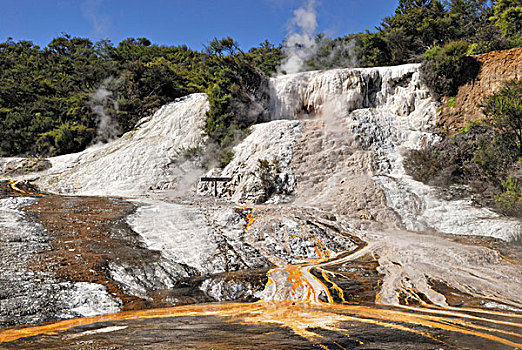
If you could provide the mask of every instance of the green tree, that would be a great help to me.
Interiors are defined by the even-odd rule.
[[[57,128],[43,134],[38,138],[37,143],[38,151],[42,154],[50,156],[53,156],[70,153],[86,147],[94,136],[96,130],[88,128],[83,125],[71,125],[67,123],[61,125]]]
[[[282,46],[280,45],[276,46],[272,44],[267,40],[263,42],[257,47],[250,49],[246,56],[249,61],[252,65],[260,70],[267,76],[269,76],[273,74],[277,71],[277,67],[281,64],[282,56]]]
[[[407,0],[400,1],[394,16],[385,17],[380,26],[379,31],[388,44],[392,56],[391,63],[398,64],[407,62],[420,61],[424,52],[433,44],[442,44],[446,42],[451,38],[451,34],[448,29],[449,25],[444,7],[439,0]]]
[[[382,34],[378,33],[368,33],[362,38],[361,49],[361,60],[365,66],[373,67],[377,66],[381,66],[390,65],[392,61],[392,57],[389,46],[389,42],[383,38]]]
[[[522,158],[522,80],[513,80],[506,83],[504,87],[498,92],[489,97],[486,102],[484,108],[484,112],[487,117],[488,122],[494,127],[501,131],[504,137],[508,139],[510,143],[518,149],[518,156]]]
[[[513,46],[517,46],[522,45],[522,0],[497,0],[494,4],[494,14],[491,19],[495,22],[502,32],[511,42]]]
[[[430,0],[399,0],[399,2],[398,6],[395,11],[396,14],[400,15],[404,15],[410,13],[412,10],[417,9],[422,7],[426,7],[430,5],[432,1]]]
[[[246,135],[246,129],[257,122],[267,120],[269,99],[268,82],[263,73],[251,64],[251,58],[240,51],[236,53],[209,55],[205,62],[205,79],[208,85],[206,91],[209,99],[210,109],[207,113],[205,132],[209,137],[210,142],[214,143],[218,149],[217,156],[222,166],[231,161],[232,151],[232,146]]]
[[[447,5],[450,8],[447,14],[450,25],[452,40],[465,40],[469,42],[474,42],[481,39],[477,37],[486,26],[489,31],[494,30],[490,21],[489,20],[489,15],[490,13],[487,0],[450,0]]]
[[[233,55],[241,51],[239,48],[239,44],[230,37],[220,39],[214,38],[205,48],[206,53],[210,55],[216,55],[221,57],[226,54]]]

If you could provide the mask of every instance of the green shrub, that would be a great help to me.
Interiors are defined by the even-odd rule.
[[[91,128],[88,128],[83,125],[71,125],[66,123],[61,125],[57,128],[45,133],[41,134],[36,143],[39,153],[53,156],[65,154],[84,149],[92,140],[95,134],[95,130]]]
[[[500,211],[506,215],[517,216],[522,216],[522,181],[519,179],[510,176],[507,180],[502,183],[503,191],[500,195],[496,196],[495,200]]]
[[[387,42],[380,33],[368,33],[362,38],[361,47],[361,61],[363,66],[371,67],[382,66],[390,65],[392,61],[391,53]]]
[[[424,149],[422,150],[415,150],[411,151],[409,155],[405,160],[405,167],[416,181],[427,183],[438,175],[442,169],[442,165],[438,158],[439,153],[437,151],[429,149]]]
[[[457,131],[457,134],[465,133],[464,134],[469,132],[474,125],[481,125],[484,123],[481,121],[474,121],[467,124],[466,125],[466,126]]]
[[[31,154],[41,151],[50,154],[80,151],[90,142],[80,139],[88,134],[86,130],[74,129],[74,124],[89,129],[96,127],[97,114],[92,111],[96,103],[94,94],[102,88],[109,94],[100,102],[118,125],[118,130],[123,133],[132,130],[140,119],[150,115],[161,106],[180,97],[196,92],[208,92],[211,106],[206,130],[211,142],[223,150],[222,160],[227,161],[232,146],[250,125],[258,121],[258,117],[268,110],[268,93],[261,88],[268,85],[265,76],[256,67],[267,72],[273,72],[281,57],[281,47],[275,47],[267,42],[245,54],[239,50],[236,43],[230,38],[211,41],[208,52],[193,51],[184,46],[158,46],[143,38],[129,38],[114,46],[108,41],[101,41],[95,44],[89,40],[64,35],[55,39],[46,47],[41,48],[28,41],[15,42],[10,39],[0,45],[0,156]],[[62,141],[71,139],[72,146],[65,146]],[[260,108],[256,108],[255,102],[261,103]]]
[[[453,185],[459,185],[460,191],[452,190],[450,192],[452,197],[462,197],[473,195],[477,203],[486,206],[495,206],[494,196],[501,193],[501,183],[506,177],[513,163],[512,153],[502,148],[500,133],[489,126],[477,123],[470,123],[467,131],[456,134],[451,137],[447,137],[437,144],[420,150],[412,151],[406,158],[404,162],[405,168],[414,179],[446,189]]]
[[[455,108],[456,106],[456,97],[451,97],[447,99],[447,104],[449,108]]]
[[[478,165],[490,182],[502,183],[502,179],[512,166],[518,160],[518,154],[517,150],[513,145],[509,137],[505,134],[501,133],[491,139],[487,138],[480,139],[473,154],[472,162]]]
[[[453,184],[468,184],[473,181],[485,178],[485,170],[478,165],[474,160],[476,153],[494,140],[498,133],[490,127],[476,123],[471,123],[468,128],[467,132],[462,132],[446,138],[438,144],[424,149],[412,151],[405,161],[405,166],[414,179],[424,182],[443,186]],[[487,156],[489,161],[490,150],[488,148]]]
[[[483,123],[476,122],[469,124],[460,132],[451,137],[447,137],[437,144],[420,150],[411,151],[404,161],[405,170],[416,180],[448,190],[453,185],[460,185],[458,191],[454,188],[445,192],[455,198],[463,198],[472,195],[477,204],[494,208],[503,214],[522,217],[521,191],[522,181],[518,178],[522,168],[522,163],[517,145],[513,143],[509,133],[501,131]]]
[[[486,101],[484,108],[484,112],[490,125],[502,132],[507,143],[518,149],[518,156],[522,156],[522,80],[513,80],[505,83],[504,87],[498,92],[489,97]]]
[[[421,66],[420,71],[421,77],[428,87],[433,96],[438,99],[442,96],[455,96],[460,86],[476,77],[480,67],[478,62],[472,57],[468,56],[469,44],[462,41],[454,41],[442,46],[434,46],[427,50],[424,55],[424,61]]]
[[[258,166],[256,172],[256,176],[260,179],[263,192],[263,196],[259,200],[260,203],[266,202],[271,196],[281,191],[280,186],[279,176],[281,172],[279,165],[279,161],[276,157],[271,161],[264,159],[258,159]]]
[[[502,33],[509,41],[513,47],[516,47],[522,45],[522,2],[518,0],[496,0],[494,6],[494,14],[491,18],[500,29]]]
[[[250,63],[250,58],[240,52],[228,55],[211,55],[206,63],[211,74],[208,78],[211,82],[206,91],[208,97],[210,108],[207,114],[204,130],[210,142],[217,147],[217,159],[222,168],[233,158],[232,147],[245,137],[248,133],[248,128],[255,123],[268,120],[269,110],[269,93],[268,80],[264,74]],[[228,44],[228,39],[223,39],[219,41],[215,40],[211,44],[216,47],[220,47],[223,40]]]

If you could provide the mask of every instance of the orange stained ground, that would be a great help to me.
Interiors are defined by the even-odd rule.
[[[494,320],[467,314],[475,310],[450,311],[441,309],[415,308],[403,307],[403,311],[356,305],[293,303],[289,301],[276,302],[261,302],[251,303],[201,304],[161,309],[123,312],[114,314],[60,321],[51,324],[0,331],[0,342],[7,342],[26,337],[44,334],[50,335],[65,331],[75,327],[103,322],[174,317],[201,316],[213,316],[222,317],[224,322],[229,322],[245,325],[253,325],[261,323],[277,324],[292,329],[294,333],[313,341],[320,341],[321,336],[308,330],[312,327],[347,333],[350,329],[345,324],[356,322],[375,325],[418,334],[439,341],[427,331],[418,330],[418,326],[476,336],[516,348],[522,347],[522,322]],[[512,319],[522,319],[521,315],[501,314]],[[509,327],[512,331],[498,329],[499,323]],[[473,322],[479,320],[486,325],[478,325]]]
[[[253,214],[255,210],[254,208],[247,207],[246,210],[249,210],[249,212],[246,216],[246,221],[245,230],[247,231],[249,230],[251,226],[256,220],[253,216]]]
[[[41,196],[42,194],[32,192],[19,187],[18,184],[19,183],[15,180],[10,180],[8,183],[11,188],[14,192],[19,193],[24,195],[35,196]]]
[[[0,343],[13,341],[21,338],[45,334],[52,335],[80,326],[104,322],[175,317],[219,316],[224,322],[246,325],[254,325],[262,323],[277,324],[292,330],[296,334],[313,341],[320,341],[322,336],[308,329],[319,328],[342,333],[349,337],[350,324],[361,323],[395,329],[401,331],[414,333],[444,343],[430,330],[439,330],[478,337],[516,348],[522,348],[522,315],[471,309],[429,307],[431,306],[417,307],[402,305],[392,309],[377,305],[373,306],[353,305],[345,303],[343,290],[333,282],[329,275],[333,273],[320,267],[334,259],[339,255],[329,251],[324,243],[314,237],[315,248],[319,258],[299,265],[279,266],[269,271],[267,287],[280,288],[289,288],[294,297],[301,293],[299,300],[260,301],[255,303],[242,303],[200,304],[168,308],[121,312],[114,314],[59,321],[53,323],[23,328],[6,329],[0,332]],[[329,287],[309,271],[313,268],[318,269]],[[287,277],[282,286],[281,281],[272,277],[277,270]],[[255,220],[252,216],[253,208],[247,216],[246,231]],[[334,304],[331,291],[335,292],[344,303]],[[324,293],[326,301],[319,299],[319,293]],[[10,184],[14,190],[19,191],[15,183]]]

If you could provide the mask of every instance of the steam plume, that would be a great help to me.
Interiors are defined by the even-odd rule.
[[[290,24],[289,34],[285,40],[285,58],[280,68],[283,71],[287,73],[296,73],[300,71],[307,60],[311,58],[315,53],[317,49],[317,44],[315,39],[315,35],[317,27],[316,4],[316,0],[308,0],[307,4],[299,8],[294,11],[294,16]]]
[[[97,143],[105,143],[114,140],[119,134],[119,130],[117,121],[113,117],[118,110],[118,103],[113,97],[113,92],[108,89],[108,88],[116,86],[120,83],[118,79],[110,78],[105,80],[102,84],[90,97],[90,106],[97,119],[96,123],[97,125],[96,136],[94,142]]]

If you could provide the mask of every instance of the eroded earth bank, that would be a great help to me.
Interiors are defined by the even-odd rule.
[[[205,94],[194,94],[165,106],[131,132],[110,143],[90,148],[83,152],[44,160],[12,158],[0,160],[3,180],[0,184],[0,349],[62,349],[206,348],[211,349],[352,349],[509,349],[522,347],[522,274],[520,246],[522,223],[473,204],[472,200],[446,200],[436,189],[413,180],[403,171],[404,152],[438,142],[434,129],[438,107],[420,81],[417,64],[396,67],[300,73],[272,79],[272,121],[252,126],[250,134],[234,149],[234,159],[223,169],[201,170],[201,160],[190,150],[204,149],[205,139],[201,131],[208,105]],[[212,183],[198,181],[204,174],[231,179],[217,185],[217,197]]]

